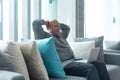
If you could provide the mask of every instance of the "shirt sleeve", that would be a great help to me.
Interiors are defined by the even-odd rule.
[[[45,32],[42,27],[43,24],[44,26],[44,20],[42,20],[36,19],[38,20],[34,20],[32,24],[33,26],[33,30],[35,38],[36,39],[40,39],[47,38],[49,34],[50,33]]]
[[[61,32],[62,37],[66,39],[68,36],[70,31],[70,27],[68,25],[61,23],[60,24],[61,30],[60,34]]]

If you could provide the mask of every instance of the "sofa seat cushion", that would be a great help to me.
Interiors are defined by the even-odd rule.
[[[120,41],[105,41],[105,45],[107,49],[116,50],[120,50]]]
[[[25,80],[24,76],[22,74],[14,72],[2,70],[0,70],[0,80]]]
[[[71,76],[67,76],[67,78],[50,78],[50,80],[87,80],[87,79],[83,77]]]
[[[120,66],[116,65],[106,64],[107,69],[110,76],[111,80],[119,80],[120,78]]]

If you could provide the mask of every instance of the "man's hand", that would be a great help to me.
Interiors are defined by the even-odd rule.
[[[44,21],[45,26],[46,24],[47,29],[49,29],[49,25],[50,27],[49,21]]]

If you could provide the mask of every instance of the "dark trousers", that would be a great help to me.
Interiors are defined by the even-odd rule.
[[[110,80],[110,78],[108,72],[106,68],[105,63],[101,62],[91,62],[91,64],[92,64],[96,67],[100,80]]]
[[[87,79],[88,80],[110,80],[108,73],[106,69],[106,67],[104,63],[100,62],[85,63],[77,62],[73,62],[71,63],[67,65],[66,65],[64,69],[66,74],[69,75],[77,76],[86,77]]]

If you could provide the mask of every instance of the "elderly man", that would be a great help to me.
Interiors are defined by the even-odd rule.
[[[67,75],[80,76],[88,78],[86,79],[89,80],[110,80],[109,76],[104,63],[100,62],[85,63],[77,62],[74,61],[74,57],[73,52],[66,39],[67,39],[67,38],[69,34],[70,28],[69,26],[62,23],[59,23],[57,20],[47,21],[36,19],[33,23],[33,29],[35,37],[35,39],[42,39],[47,38],[52,36],[53,37],[55,42],[56,48],[57,51],[61,61],[64,67],[65,72]],[[42,29],[42,25],[46,25],[47,28],[49,32],[45,32],[43,28]]]

